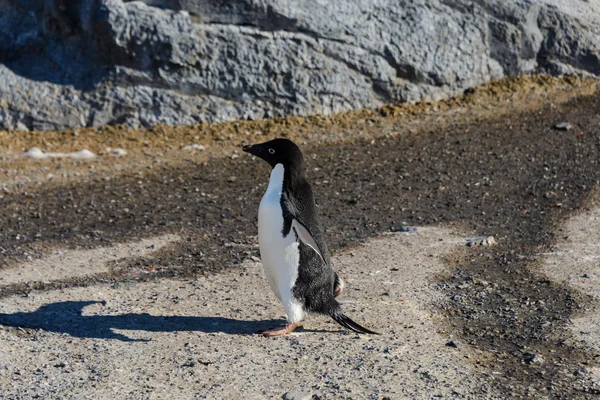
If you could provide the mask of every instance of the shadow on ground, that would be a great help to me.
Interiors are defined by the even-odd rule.
[[[104,339],[114,339],[128,342],[141,341],[150,341],[146,339],[134,339],[113,331],[113,329],[155,332],[166,332],[193,331],[205,333],[252,334],[285,323],[281,320],[246,321],[214,316],[156,316],[145,313],[136,314],[132,313],[117,315],[96,315],[86,316],[82,315],[84,307],[95,304],[105,304],[100,301],[64,301],[45,305],[33,312],[21,312],[10,314],[0,314],[0,325],[34,329],[42,329],[46,331],[67,334],[74,337]]]

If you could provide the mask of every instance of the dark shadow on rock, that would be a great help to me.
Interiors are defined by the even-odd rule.
[[[113,329],[134,330],[153,332],[164,332],[193,331],[206,333],[251,334],[285,323],[281,320],[247,321],[215,316],[154,316],[146,313],[113,315],[98,315],[86,316],[82,315],[83,308],[91,304],[104,303],[97,301],[67,301],[48,304],[33,312],[6,314],[0,314],[0,325],[36,329],[41,329],[46,331],[67,334],[74,337],[105,339],[115,339],[128,342],[141,341],[149,341],[145,339],[133,339],[113,331]]]
[[[108,40],[95,35],[94,29],[101,21],[97,20],[99,5],[91,6],[89,1],[73,0],[54,0],[38,1],[24,0],[19,2],[8,2],[2,11],[7,15],[0,29],[0,62],[15,74],[31,80],[69,86],[85,91],[93,89],[97,84],[107,78],[110,70],[105,63],[108,53],[101,45]]]

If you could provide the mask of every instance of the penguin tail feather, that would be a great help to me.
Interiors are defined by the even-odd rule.
[[[375,332],[364,327],[354,321],[348,317],[344,314],[339,306],[329,315],[340,325],[354,332],[365,334],[374,334],[378,335],[379,333]]]

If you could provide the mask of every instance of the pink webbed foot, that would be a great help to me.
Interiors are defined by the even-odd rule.
[[[272,337],[284,335],[288,334],[294,331],[294,329],[298,327],[300,325],[297,321],[296,323],[289,323],[284,326],[284,327],[279,329],[275,328],[259,332],[259,335],[260,334],[267,337]]]

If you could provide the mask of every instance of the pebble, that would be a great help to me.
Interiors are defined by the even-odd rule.
[[[528,364],[541,364],[545,362],[545,361],[542,356],[535,354],[529,353],[525,353],[524,356],[524,361]]]
[[[104,151],[109,154],[115,156],[122,156],[127,155],[127,151],[121,148],[108,148]]]
[[[197,364],[196,363],[193,359],[189,359],[180,366],[185,367],[193,367]]]
[[[411,233],[418,231],[416,227],[407,226],[403,226],[399,228],[392,228],[393,233],[394,232]]]
[[[207,148],[203,145],[199,144],[192,144],[190,145],[185,146],[181,149],[188,151],[194,150],[201,151],[207,150],[205,149]]]
[[[24,157],[27,157],[35,159],[40,159],[45,158],[47,157],[45,153],[40,149],[36,147],[33,147],[23,154]]]
[[[554,129],[559,130],[565,130],[567,131],[571,129],[572,127],[572,126],[569,122],[565,121],[557,123],[554,125]]]
[[[467,238],[466,241],[466,245],[470,247],[475,246],[492,246],[498,244],[493,236],[477,236],[475,237]]]
[[[312,395],[308,393],[300,391],[292,391],[285,393],[282,397],[283,400],[308,400],[312,399]]]

